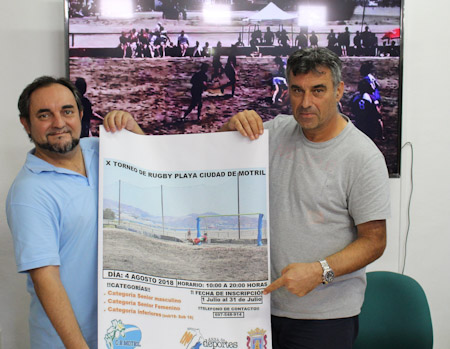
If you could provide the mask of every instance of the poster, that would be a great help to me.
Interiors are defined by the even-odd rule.
[[[256,141],[250,141],[236,132],[189,135],[149,136],[137,135],[127,131],[108,133],[101,128],[100,135],[99,232],[99,348],[181,348],[236,348],[271,349],[270,320],[270,295],[263,295],[262,291],[269,284],[268,177],[268,132]]]
[[[342,78],[345,83],[345,90],[340,106],[341,111],[372,139],[384,155],[391,177],[400,174],[402,45],[401,40],[402,0],[297,0],[262,1],[132,0],[67,0],[68,48],[68,71],[72,81],[80,81],[84,95],[92,109],[91,133],[96,136],[102,116],[114,109],[126,110],[132,114],[147,134],[172,134],[214,132],[233,115],[245,109],[252,109],[259,113],[265,122],[280,114],[292,114],[285,75],[287,56],[301,47],[327,47],[340,56],[343,63]],[[202,70],[202,66],[206,68],[207,87],[203,92],[196,92],[194,75]],[[182,51],[179,42],[182,31],[188,40],[186,52]]]

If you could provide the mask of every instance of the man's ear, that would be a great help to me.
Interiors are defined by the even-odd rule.
[[[82,119],[84,114],[83,111],[81,111],[79,112],[80,116],[80,119]]]
[[[20,121],[28,135],[32,134],[31,133],[30,128],[30,123],[28,119],[24,117],[20,117]]]
[[[338,85],[336,89],[336,101],[339,102],[343,95],[344,91],[344,83],[342,80]]]

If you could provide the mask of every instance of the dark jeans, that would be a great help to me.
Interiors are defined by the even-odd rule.
[[[351,349],[357,336],[359,327],[358,316],[348,318],[325,320],[301,320],[272,316],[272,331],[273,349]]]

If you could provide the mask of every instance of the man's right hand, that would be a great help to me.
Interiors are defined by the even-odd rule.
[[[125,111],[119,110],[113,110],[106,115],[103,121],[103,124],[107,132],[115,132],[120,130],[125,129],[131,132],[144,135],[145,134],[135,120],[131,114]]]
[[[229,121],[222,126],[219,130],[219,132],[228,131],[239,131],[243,136],[247,137],[252,140],[259,138],[259,136],[263,134],[264,130],[263,123],[261,117],[253,110],[245,110],[238,113],[231,117]]]

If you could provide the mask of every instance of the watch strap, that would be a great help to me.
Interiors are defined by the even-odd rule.
[[[333,281],[334,277],[334,272],[330,267],[325,259],[324,260],[320,260],[319,262],[321,265],[323,270],[322,277],[322,282],[323,284],[327,284],[332,281]]]

